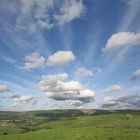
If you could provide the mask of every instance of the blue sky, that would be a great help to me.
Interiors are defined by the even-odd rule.
[[[30,110],[43,109],[88,108],[111,109],[125,108],[140,109],[140,35],[140,0],[105,0],[101,1],[95,0],[39,0],[2,0],[0,6],[0,110]]]

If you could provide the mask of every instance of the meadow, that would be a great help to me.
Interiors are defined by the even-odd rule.
[[[0,140],[140,140],[140,111],[125,110],[121,111],[112,111],[90,110],[55,110],[53,111],[44,111],[22,112],[0,112],[0,120],[3,121],[3,120],[7,121],[12,120],[0,125]]]

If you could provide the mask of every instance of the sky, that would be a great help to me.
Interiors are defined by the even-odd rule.
[[[31,110],[64,109],[140,109],[140,0],[57,0],[1,0],[0,9],[0,110],[20,111]]]

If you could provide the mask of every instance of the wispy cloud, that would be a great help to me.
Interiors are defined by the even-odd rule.
[[[86,69],[88,68],[80,67],[82,68],[78,68],[76,71],[75,75],[78,77],[89,77],[93,76],[93,74],[92,70]]]
[[[11,64],[16,64],[18,62],[16,60],[10,57],[3,55],[5,54],[0,53],[0,58],[7,62]]]
[[[109,60],[108,65],[106,72],[107,73],[108,73],[114,70],[123,62],[124,62],[126,56],[129,49],[131,49],[133,45],[138,43],[139,45],[139,33],[137,33],[134,31],[139,31],[139,27],[132,26],[135,24],[136,20],[136,16],[138,16],[140,9],[139,0],[130,0],[123,3],[127,6],[126,7],[124,14],[122,15],[122,19],[121,19],[117,30],[115,34],[112,34],[110,39],[107,40],[106,46],[104,50],[109,51],[111,50],[107,48],[115,48],[114,45],[115,46],[119,47],[118,51],[115,51],[115,53],[112,53],[113,51],[111,53],[114,55],[108,55],[107,59]],[[123,44],[126,47],[122,47]],[[118,38],[119,40],[118,42],[117,42]],[[122,38],[119,39],[119,37],[120,37]],[[110,46],[112,46],[113,44],[113,47]],[[134,32],[132,32],[133,30]],[[117,43],[115,43],[116,41]],[[120,46],[121,44],[121,48]]]
[[[133,72],[131,77],[130,78],[131,80],[135,80],[139,78],[140,78],[140,69],[138,69]]]
[[[127,7],[126,11],[122,18],[120,26],[118,28],[119,31],[129,31],[129,29],[132,25],[135,20],[135,19],[137,15],[140,11],[139,12],[140,9],[139,0],[127,0],[129,1],[125,1],[125,3]]]
[[[122,87],[119,85],[112,85],[102,90],[103,93],[111,93],[118,92],[122,90]]]

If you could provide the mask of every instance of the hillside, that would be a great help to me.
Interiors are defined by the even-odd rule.
[[[28,140],[44,140],[42,139],[56,140],[109,140],[136,140],[140,139],[140,111],[127,110],[119,111],[115,111],[93,110],[51,110],[45,111],[41,111],[19,112],[0,112],[0,140]]]

